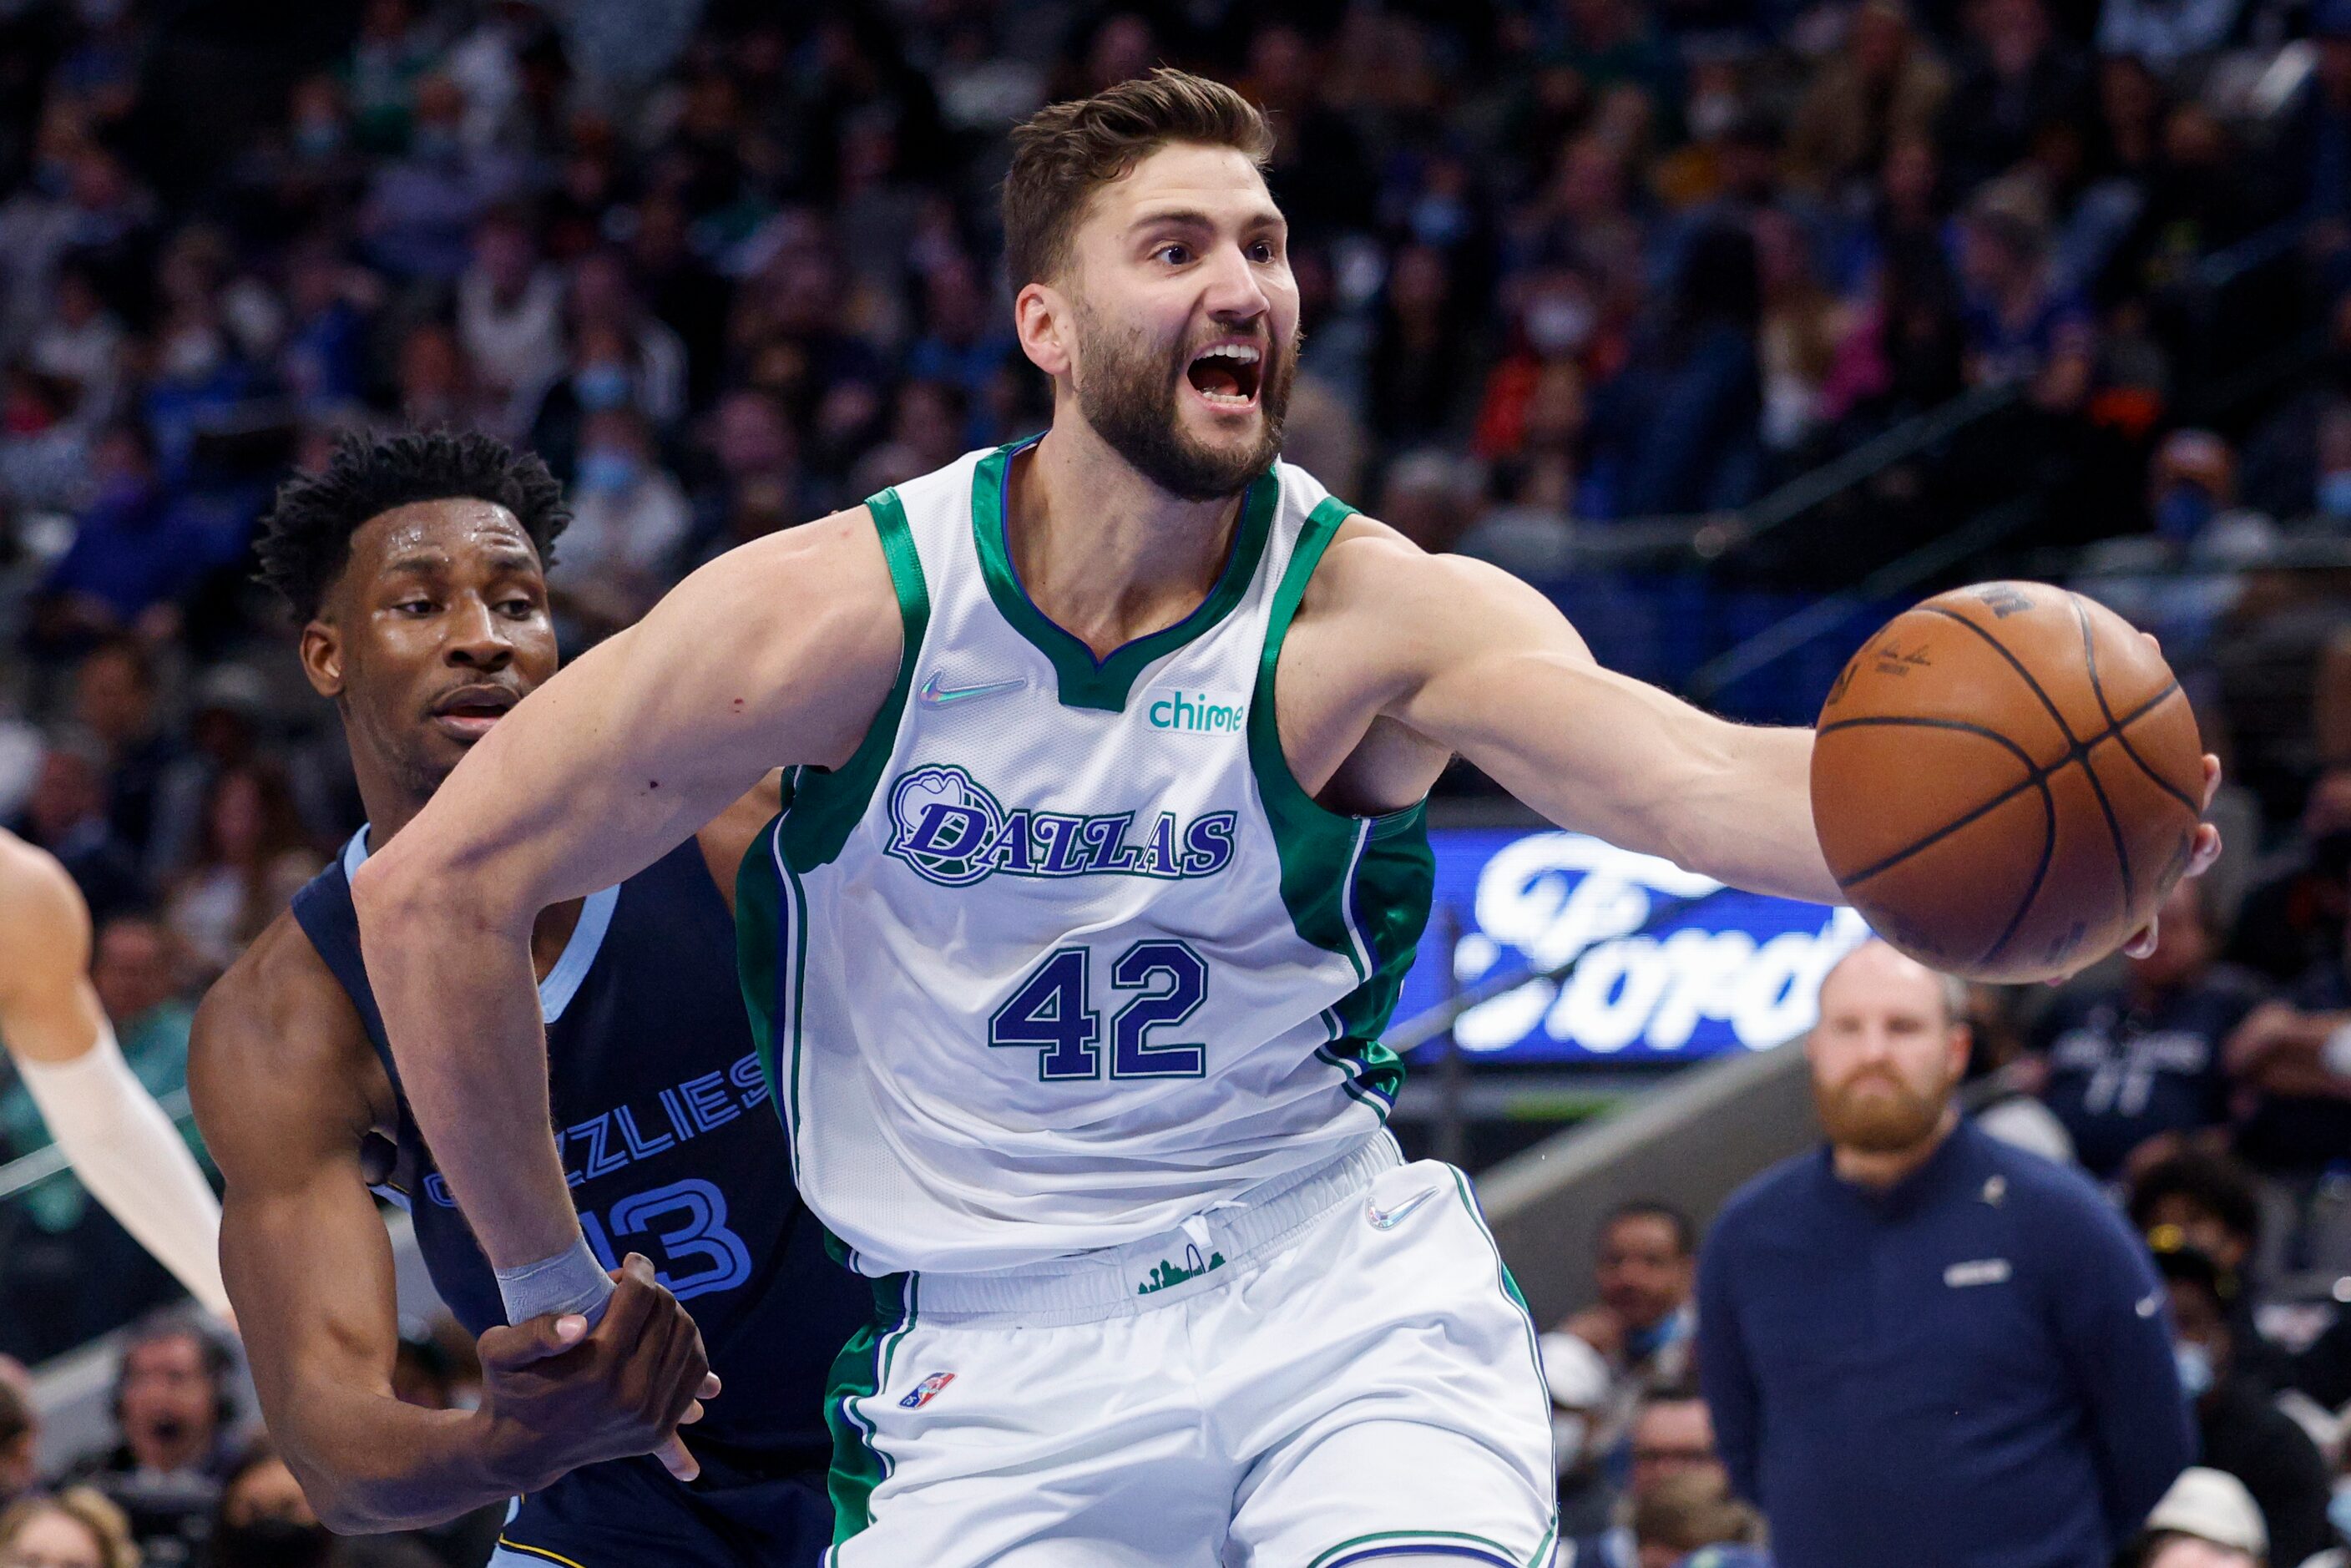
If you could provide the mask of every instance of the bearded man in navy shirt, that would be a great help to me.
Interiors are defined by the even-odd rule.
[[[1826,1146],[1770,1169],[1729,1200],[1700,1254],[1698,1356],[1701,1380],[1733,1485],[1766,1511],[1779,1568],[2105,1568],[2193,1455],[2193,1437],[2171,1350],[2165,1291],[2139,1241],[2080,1175],[1997,1142],[1961,1119],[1954,1096],[1969,1055],[1962,988],[1875,941],[1848,955],[1823,983],[1819,1021],[1805,1045]]]

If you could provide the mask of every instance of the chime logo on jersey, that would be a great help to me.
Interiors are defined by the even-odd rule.
[[[888,795],[892,836],[886,850],[925,879],[942,886],[965,887],[994,874],[1057,878],[1116,874],[1176,881],[1212,876],[1231,860],[1237,813],[1219,810],[1184,822],[1173,812],[1074,813],[1025,806],[1007,808],[959,765],[934,764],[910,769],[893,781]]]

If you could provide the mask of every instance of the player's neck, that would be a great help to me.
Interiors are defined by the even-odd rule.
[[[1881,1191],[1888,1189],[1924,1166],[1956,1128],[1959,1113],[1955,1101],[1948,1103],[1932,1134],[1916,1145],[1897,1151],[1864,1151],[1841,1145],[1832,1148],[1833,1167],[1836,1176],[1848,1183]]]
[[[1020,584],[1040,612],[1103,656],[1126,643],[1181,622],[1210,593],[1227,561],[1241,502],[1238,496],[1206,502],[1179,501],[1160,490],[1081,424],[1058,423],[1037,445],[1015,457],[1007,477],[1007,541]]]

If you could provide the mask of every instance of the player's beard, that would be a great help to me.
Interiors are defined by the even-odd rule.
[[[1896,1154],[1917,1147],[1936,1132],[1949,1103],[1949,1084],[1928,1095],[1886,1073],[1866,1071],[1852,1075],[1834,1086],[1813,1085],[1816,1111],[1824,1134],[1833,1145],[1869,1154]],[[1879,1079],[1890,1092],[1864,1097],[1853,1092],[1857,1082],[1864,1077]]]
[[[1079,374],[1072,378],[1080,411],[1092,430],[1138,472],[1165,492],[1184,501],[1203,502],[1232,497],[1270,466],[1280,452],[1300,339],[1267,347],[1257,407],[1260,425],[1255,441],[1230,446],[1208,446],[1190,437],[1183,428],[1180,398],[1194,350],[1188,342],[1171,355],[1139,330],[1111,326],[1080,300],[1077,311]]]

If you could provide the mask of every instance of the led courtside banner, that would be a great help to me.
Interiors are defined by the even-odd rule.
[[[1854,911],[1739,892],[1653,857],[1630,853],[1581,834],[1519,829],[1433,829],[1436,876],[1433,915],[1395,1016],[1405,1020],[1445,999],[1446,910],[1454,910],[1462,939],[1453,957],[1461,988],[1495,977],[1550,970],[1583,956],[1565,982],[1540,981],[1512,990],[1464,1014],[1456,1036],[1472,1058],[1511,1061],[1671,1061],[1779,1044],[1810,1027],[1818,981],[1837,957],[1867,933]]]

